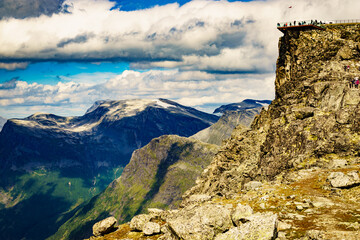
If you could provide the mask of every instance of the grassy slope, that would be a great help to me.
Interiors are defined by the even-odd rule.
[[[57,233],[49,239],[79,239],[87,237],[91,234],[91,228],[94,223],[113,214],[121,222],[125,222],[135,215],[145,211],[149,207],[167,208],[175,207],[179,204],[182,194],[195,183],[196,177],[200,175],[202,171],[210,162],[218,149],[217,146],[173,135],[159,137],[152,140],[149,144],[142,148],[135,151],[130,162],[126,167],[121,177],[116,180],[101,194],[95,197],[85,206],[77,211],[74,216],[61,227]]]

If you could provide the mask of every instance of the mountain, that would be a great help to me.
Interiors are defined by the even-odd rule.
[[[0,131],[1,131],[3,127],[7,120],[7,119],[4,118],[0,116]]]
[[[267,107],[270,103],[271,105],[271,100],[260,100],[246,99],[241,102],[237,103],[233,103],[225,105],[220,106],[220,107],[215,109],[214,112],[214,114],[219,113],[223,113],[227,111],[238,111],[255,108]]]
[[[219,148],[214,145],[203,143],[199,141],[173,135],[166,135],[153,139],[149,144],[140,149],[135,150],[129,163],[125,168],[120,178],[113,181],[104,192],[94,198],[86,205],[78,210],[72,218],[63,225],[55,235],[49,239],[80,239],[91,236],[91,228],[94,223],[99,220],[110,215],[114,215],[119,221],[124,222],[130,219],[136,214],[144,212],[149,207],[154,207],[166,209],[177,207],[181,200],[181,196],[187,189],[195,184],[195,180],[209,163]]]
[[[360,91],[349,82],[359,75],[358,61],[360,56],[359,48],[360,44],[359,23],[351,24],[328,24],[317,27],[299,27],[283,29],[284,35],[280,39],[275,81],[276,99],[256,117],[250,128],[239,127],[234,130],[229,140],[224,143],[212,162],[204,171],[194,186],[183,195],[184,199],[179,209],[158,214],[150,213],[145,216],[136,216],[128,223],[119,226],[116,231],[107,235],[109,239],[113,236],[125,239],[131,236],[145,237],[149,226],[162,226],[161,232],[153,237],[161,239],[278,239],[321,239],[334,240],[341,239],[354,240],[359,239],[360,205]],[[145,219],[141,228],[134,225],[139,219]]]
[[[220,119],[216,123],[190,137],[205,142],[218,145],[221,145],[222,141],[230,137],[232,132],[235,128],[237,126],[241,124],[243,126],[249,127],[256,115],[259,114],[262,108],[257,106],[257,108],[253,108],[234,111],[222,109],[223,113]]]
[[[0,18],[11,17],[18,18],[35,17],[39,16],[43,14],[50,15],[54,13],[58,13],[61,10],[64,0],[0,0]]]
[[[100,192],[114,179],[120,176],[123,168],[129,161],[133,151],[147,144],[154,138],[166,134],[175,134],[187,137],[209,126],[218,120],[217,116],[201,112],[165,99],[156,100],[130,100],[97,102],[85,115],[78,117],[62,117],[51,114],[39,113],[30,116],[24,119],[9,119],[0,133],[0,197],[0,237],[7,239],[43,239],[53,234],[66,218],[59,214],[74,209]],[[15,227],[19,225],[23,226],[20,230]]]

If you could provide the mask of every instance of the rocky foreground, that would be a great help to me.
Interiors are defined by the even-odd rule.
[[[212,162],[197,181],[195,186],[185,193],[179,209],[167,211],[149,209],[148,214],[135,216],[129,223],[98,233],[94,225],[95,236],[90,239],[211,239],[282,239],[321,240],[342,239],[351,240],[360,239],[360,90],[349,85],[349,81],[359,76],[360,43],[359,24],[347,24],[345,25],[326,25],[325,31],[317,30],[300,31],[288,30],[280,40],[275,84],[276,88],[276,97],[267,110],[262,110],[261,114],[255,118],[250,130],[240,126],[235,129],[230,139],[224,143]],[[350,66],[350,71],[344,71],[344,66]]]

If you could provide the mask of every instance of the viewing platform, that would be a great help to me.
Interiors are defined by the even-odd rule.
[[[326,29],[322,26],[327,23],[322,21],[312,20],[308,20],[306,21],[298,21],[288,22],[278,23],[277,26],[278,30],[279,30],[284,33],[287,30],[300,30],[315,29],[324,30]]]
[[[325,30],[325,25],[334,24],[345,24],[360,23],[360,19],[351,19],[347,20],[341,20],[321,21],[315,20],[297,21],[278,23],[277,25],[277,29],[284,33],[287,30],[303,30],[314,29]]]

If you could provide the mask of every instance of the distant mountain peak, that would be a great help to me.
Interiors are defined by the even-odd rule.
[[[262,107],[265,107],[271,104],[271,100],[258,100],[250,99],[246,99],[241,102],[228,104],[227,105],[223,105],[218,108],[214,110],[214,114],[224,113],[226,111],[235,111],[244,110]]]

